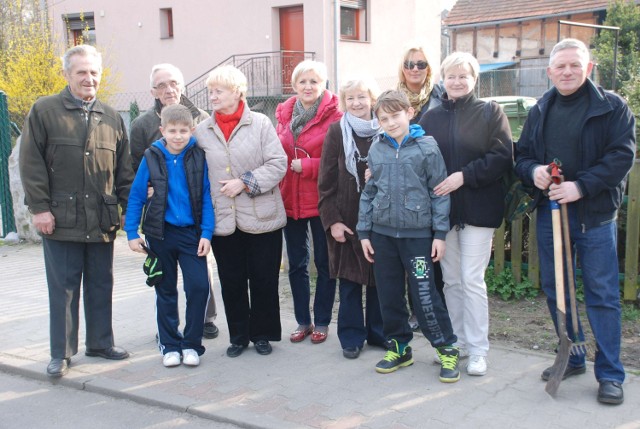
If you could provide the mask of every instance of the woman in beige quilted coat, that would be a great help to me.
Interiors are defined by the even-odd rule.
[[[218,270],[231,343],[226,352],[229,357],[238,357],[251,341],[259,354],[266,355],[272,352],[270,341],[279,341],[281,337],[278,285],[282,250],[282,229],[287,220],[278,184],[286,173],[287,157],[270,120],[264,115],[250,110],[246,102],[247,80],[243,73],[233,66],[224,65],[213,70],[206,81],[213,112],[211,117],[198,125],[194,134],[200,147],[205,151],[216,221],[212,247]]]

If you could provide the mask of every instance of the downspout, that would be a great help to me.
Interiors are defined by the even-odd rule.
[[[333,62],[334,68],[334,93],[337,94],[339,86],[338,81],[338,49],[340,30],[340,0],[334,0],[334,55]]]

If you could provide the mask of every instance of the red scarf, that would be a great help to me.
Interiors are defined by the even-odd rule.
[[[223,114],[216,111],[215,114],[215,120],[217,124],[220,128],[226,140],[228,141],[231,134],[239,122],[242,116],[244,109],[244,104],[243,100],[240,100],[236,112],[229,114]]]

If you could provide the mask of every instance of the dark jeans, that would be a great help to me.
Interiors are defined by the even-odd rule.
[[[576,254],[580,261],[584,290],[586,311],[596,342],[595,367],[595,376],[598,381],[616,381],[622,383],[625,378],[624,368],[620,360],[621,328],[621,310],[618,274],[617,241],[617,224],[613,222],[583,231],[578,219],[575,205],[569,203],[568,208],[571,242],[573,251],[574,273],[575,269]],[[557,331],[557,323],[552,223],[550,206],[547,202],[537,209],[537,238],[538,242],[542,288],[546,294],[548,306]],[[565,281],[567,329],[571,338],[573,330],[568,292]],[[574,366],[584,365],[585,355],[571,355],[569,365]],[[584,338],[579,318],[579,340]]]
[[[52,358],[69,358],[78,352],[79,309],[80,287],[82,283],[82,290],[86,328],[86,348],[105,349],[114,346],[112,326],[113,255],[113,243],[87,243],[60,241],[43,238],[43,248],[49,295],[50,319],[50,352]]]
[[[328,326],[331,320],[336,288],[336,280],[329,277],[328,260],[328,252],[325,233],[319,217],[295,220],[287,217],[287,224],[284,229],[289,265],[289,279],[291,287],[294,305],[294,311],[297,323],[305,326],[311,324],[311,315],[309,306],[310,300],[310,286],[308,266],[310,259],[309,226],[313,237],[314,253],[314,261],[317,271],[316,291],[313,306],[315,326]]]
[[[185,349],[194,349],[201,356],[206,349],[202,346],[205,313],[210,291],[206,257],[197,256],[197,251],[200,238],[195,227],[178,227],[165,222],[164,239],[157,239],[147,236],[146,238],[151,249],[157,254],[162,266],[163,277],[159,284],[155,286],[156,296],[156,313],[159,337],[159,346],[162,353],[179,352]],[[185,326],[183,332],[179,331],[180,320],[179,316],[177,283],[178,279],[177,273],[178,263],[181,269],[186,302],[185,319]]]
[[[432,273],[432,263],[430,255],[432,238],[396,238],[374,233],[370,236],[375,255],[374,272],[384,325],[384,337],[390,339],[394,339],[401,343],[409,343],[414,336],[407,322],[409,316],[405,296],[405,277],[408,281],[409,291],[414,303],[414,310],[423,333],[434,348],[454,344],[457,339],[453,332],[447,311],[434,284]]]
[[[217,263],[231,344],[244,345],[261,340],[274,341],[281,341],[281,327],[278,288],[282,248],[282,229],[260,234],[252,234],[237,230],[229,236],[214,236],[212,249]]]
[[[362,348],[365,340],[367,341],[369,345],[385,347],[385,339],[383,331],[383,324],[378,295],[376,287],[367,287],[346,279],[340,279],[339,286],[340,301],[338,315],[338,328],[337,332],[342,348],[354,347],[358,347]],[[363,318],[362,297],[363,291],[366,287],[365,309],[365,313]]]

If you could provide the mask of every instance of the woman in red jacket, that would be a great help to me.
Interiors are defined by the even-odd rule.
[[[329,278],[327,242],[318,211],[318,192],[317,181],[323,142],[330,124],[338,120],[342,115],[338,108],[339,98],[326,89],[327,69],[323,63],[305,59],[293,71],[291,82],[297,95],[280,104],[276,110],[277,132],[288,158],[289,168],[280,186],[287,216],[287,223],[284,229],[289,265],[289,277],[294,303],[294,311],[298,326],[289,339],[293,342],[300,342],[310,335],[312,343],[323,343],[326,339],[335,298],[336,280]],[[313,307],[314,319],[312,324],[309,306],[310,300],[309,263],[310,257],[309,228],[312,234],[314,249],[314,262],[318,273]]]

